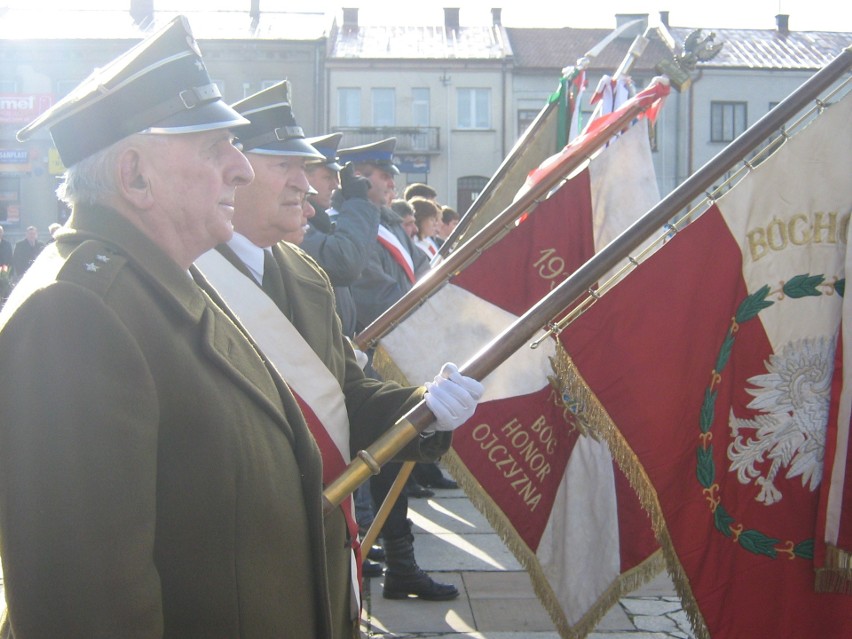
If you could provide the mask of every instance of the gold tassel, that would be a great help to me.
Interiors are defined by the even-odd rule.
[[[831,544],[827,544],[825,566],[816,569],[815,588],[817,592],[829,593],[852,594],[852,554],[848,551],[837,547]]]

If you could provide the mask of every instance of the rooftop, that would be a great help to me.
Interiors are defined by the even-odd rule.
[[[708,61],[700,62],[699,66],[714,68],[726,67],[733,68],[791,69],[815,70],[825,65],[835,58],[842,50],[852,44],[852,33],[844,32],[818,32],[786,31],[775,29],[718,29],[704,28],[701,33],[706,36],[711,32],[715,34],[715,41],[725,43],[718,55]],[[695,29],[675,27],[668,29],[679,45]]]
[[[135,21],[128,8],[106,9],[75,9],[57,8],[45,15],[45,11],[34,8],[18,8],[0,7],[0,40],[125,39],[140,39],[163,26],[179,14],[187,16],[196,39],[271,40],[318,40],[327,34],[327,16],[322,12],[261,11],[254,19],[251,10],[153,11],[150,17]]]
[[[515,71],[531,70],[561,69],[576,62],[611,33],[611,29],[557,28],[508,28],[507,32],[515,55]],[[601,70],[610,73],[616,69],[627,54],[635,36],[621,36],[614,40],[590,61],[589,70]],[[653,73],[656,63],[670,55],[667,48],[660,40],[651,40],[634,66],[634,71]]]

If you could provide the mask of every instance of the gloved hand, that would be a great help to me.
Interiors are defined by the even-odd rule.
[[[343,337],[349,344],[353,350],[357,364],[359,365],[362,370],[365,368],[369,361],[368,355],[363,351],[357,348],[353,340],[347,336]]]
[[[476,406],[484,391],[483,385],[475,379],[461,375],[457,366],[452,363],[446,363],[433,381],[425,384],[427,391],[423,397],[426,404],[436,417],[436,421],[422,432],[427,433],[438,431],[453,431],[467,421],[474,413]]]
[[[351,163],[347,163],[340,172],[341,191],[342,195],[345,200],[356,199],[367,199],[367,193],[371,186],[370,181],[366,178],[355,174],[354,169]]]

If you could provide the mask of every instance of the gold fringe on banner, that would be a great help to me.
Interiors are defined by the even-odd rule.
[[[699,609],[687,577],[674,549],[665,521],[656,491],[635,453],[621,434],[607,412],[594,393],[588,386],[567,352],[557,340],[557,352],[552,362],[556,376],[550,380],[560,393],[566,406],[575,416],[578,428],[588,431],[608,444],[611,454],[635,491],[641,503],[651,518],[654,533],[661,546],[668,570],[695,633],[697,639],[710,639],[709,631]]]
[[[818,592],[831,593],[852,594],[852,553],[827,543],[825,565],[816,569],[815,590]]]

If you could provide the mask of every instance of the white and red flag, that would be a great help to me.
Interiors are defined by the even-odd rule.
[[[834,104],[747,175],[694,222],[682,230],[561,333],[561,341],[570,357],[560,375],[565,400],[578,408],[578,420],[605,439],[648,510],[697,636],[718,639],[753,637],[847,637],[852,627],[852,602],[844,591],[843,564],[831,566],[831,557],[849,556],[850,495],[847,464],[850,405],[848,356],[840,341],[849,342],[849,315],[845,292],[849,219],[852,208],[852,131],[852,97]]]
[[[540,597],[563,636],[585,635],[616,600],[661,569],[663,563],[646,514],[623,476],[615,468],[605,444],[579,434],[557,392],[551,387],[553,344],[550,339],[537,349],[522,348],[482,381],[487,391],[473,418],[455,434],[449,466],[474,503],[480,507],[527,570]],[[373,364],[387,376],[415,381],[425,379],[445,360],[464,361],[498,335],[619,232],[659,200],[649,145],[647,123],[643,118],[613,142],[574,177],[522,219],[516,227],[453,278],[382,339]],[[556,164],[549,162],[529,176],[533,183]]]

